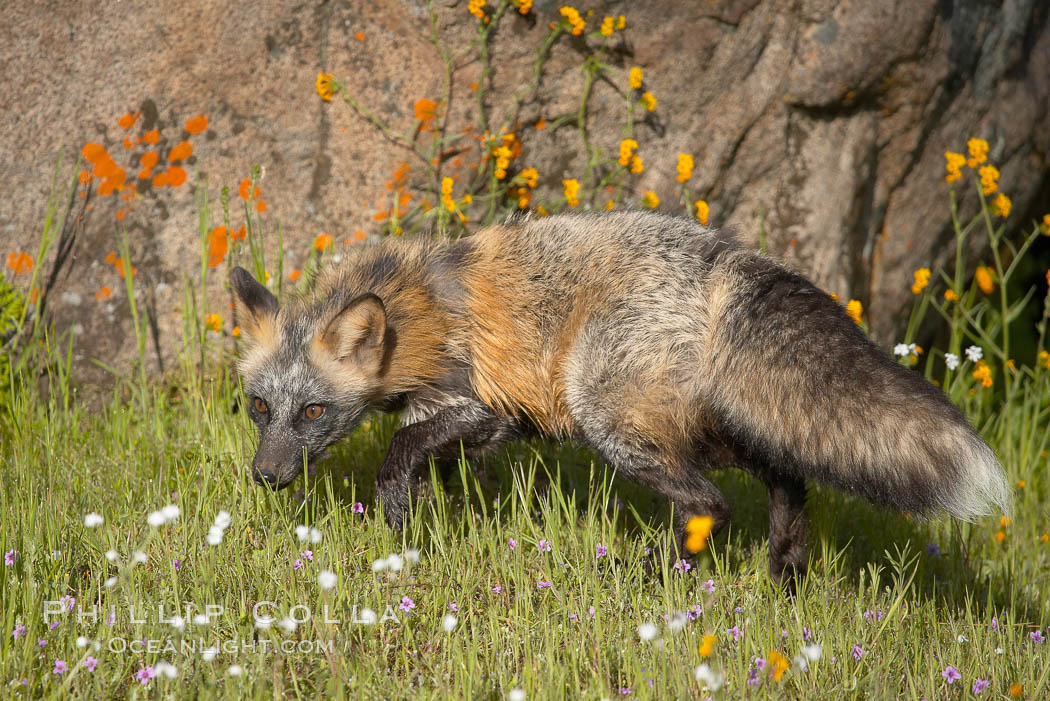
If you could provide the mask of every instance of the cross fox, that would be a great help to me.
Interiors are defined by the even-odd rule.
[[[806,479],[831,484],[876,502],[925,515],[941,510],[972,521],[994,506],[1008,513],[1010,493],[998,459],[942,391],[877,348],[826,292],[767,256],[743,248],[730,234],[658,213],[625,212],[524,217],[452,241],[390,239],[347,252],[347,260],[320,273],[309,291],[280,308],[276,297],[241,267],[230,274],[244,345],[239,367],[259,441],[252,467],[256,482],[282,489],[331,445],[347,435],[369,410],[400,411],[403,421],[378,472],[377,490],[390,525],[400,527],[428,459],[446,460],[491,450],[508,439],[531,434],[587,443],[623,476],[661,493],[672,503],[679,546],[685,542],[684,526],[693,515],[711,516],[715,532],[730,518],[730,505],[705,473],[732,465],[755,475],[769,489],[769,566],[774,581],[805,574]]]

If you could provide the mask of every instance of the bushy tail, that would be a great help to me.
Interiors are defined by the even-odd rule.
[[[735,446],[770,469],[792,472],[802,477],[831,483],[880,503],[919,513],[932,513],[941,509],[968,521],[997,509],[1009,514],[1011,493],[1002,468],[994,453],[941,390],[915,372],[905,368],[872,343],[834,300],[803,278],[756,254],[739,252],[727,256],[715,270],[711,284],[718,288],[710,339],[714,366],[709,395],[714,397],[714,409],[724,417],[726,433]]]

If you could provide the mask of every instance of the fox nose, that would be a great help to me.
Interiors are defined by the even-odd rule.
[[[262,486],[276,487],[278,483],[278,477],[276,472],[266,471],[257,469],[252,472],[256,483]]]

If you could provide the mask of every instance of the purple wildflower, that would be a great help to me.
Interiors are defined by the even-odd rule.
[[[536,584],[537,588],[548,588],[552,586],[552,582],[548,581],[541,581]]]
[[[807,641],[811,638],[812,633],[807,627],[803,626],[802,631],[803,640]]]
[[[593,618],[595,617],[595,607],[591,606],[588,611],[589,615]]]
[[[69,670],[65,661],[61,659],[57,659],[52,673],[60,675]]]
[[[602,544],[598,544],[596,550],[596,558],[601,558],[607,554],[607,548]]]
[[[155,671],[153,666],[149,666],[139,670],[136,675],[136,679],[140,684],[144,685],[148,684],[149,680],[155,676]]]
[[[416,606],[411,598],[407,596],[404,596],[398,608],[406,613],[415,608]]]
[[[733,627],[726,630],[726,633],[732,635],[734,643],[738,642],[740,635],[740,631],[737,625]]]
[[[982,679],[976,679],[972,686],[972,693],[975,695],[980,695],[984,690],[990,686],[990,681]]]
[[[17,639],[26,633],[27,629],[23,624],[19,623],[15,627],[12,632],[13,638]]]
[[[501,585],[497,585],[493,587],[492,586],[492,591],[497,594],[501,593],[503,589]]]
[[[174,568],[176,571],[180,571],[182,566],[182,564],[181,560],[177,559],[175,559],[173,565],[174,563]]]
[[[621,687],[618,692],[622,695],[631,695],[633,694],[633,690],[631,688],[625,687]]]
[[[351,512],[357,514],[364,514],[364,505],[360,502],[354,502],[351,507]]]
[[[753,658],[753,662],[757,670],[761,670],[765,667],[766,663],[766,659],[759,657]]]
[[[449,610],[454,612],[458,612],[458,606],[456,602],[452,602],[447,605],[447,607]]]
[[[47,641],[45,639],[41,638],[42,639],[38,639],[38,644],[37,642],[38,647],[42,648],[46,646],[47,645]]]
[[[74,607],[76,599],[70,595],[66,595],[60,598],[59,602],[66,607],[66,610],[72,610]]]
[[[5,565],[10,566],[14,564],[18,556],[18,551],[14,550],[6,552],[4,557]]]
[[[928,554],[935,555],[939,555],[941,551],[939,545],[934,543],[927,543],[927,550]]]
[[[851,650],[852,655],[855,660],[860,660],[866,653],[859,644],[854,644]]]
[[[53,630],[57,628],[61,622],[57,621],[53,621],[49,626],[49,630]]]
[[[649,555],[652,553],[652,549],[650,547],[646,546],[642,548],[645,555]]]
[[[760,684],[761,682],[758,676],[758,670],[753,667],[749,667],[748,673],[749,677],[746,683],[749,686],[754,686]]]
[[[303,567],[303,563],[300,559],[296,559],[293,563],[293,570],[298,570]]]
[[[569,620],[574,621],[574,622],[579,620],[577,614],[573,613],[568,615]]]
[[[884,615],[883,612],[869,609],[862,614],[866,621],[871,622],[873,618],[876,622],[881,621]]]
[[[306,550],[301,553],[301,557],[304,559],[312,562],[314,558],[314,554],[312,550]]]
[[[709,593],[714,593],[716,589],[713,579],[708,579],[701,585],[701,589]]]
[[[962,675],[960,673],[957,669],[950,665],[948,665],[942,672],[942,677],[948,680],[948,684],[952,684],[956,681],[960,679]]]
[[[550,542],[542,538],[537,545],[538,549],[542,552],[551,552],[551,546]]]
[[[508,548],[512,551],[516,549],[517,545],[517,541],[513,538],[509,538],[507,542],[507,544]]]
[[[1030,633],[1029,636],[1034,642],[1039,643],[1043,643],[1046,639],[1044,635],[1042,634],[1041,630],[1037,630]]]
[[[743,613],[743,608],[739,606],[736,606],[734,609],[735,612],[739,614],[739,613]]]
[[[674,569],[678,570],[684,573],[692,569],[692,567],[685,559],[681,559],[674,564]]]

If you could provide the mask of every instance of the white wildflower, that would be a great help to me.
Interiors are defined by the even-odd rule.
[[[91,512],[86,515],[84,519],[84,525],[88,528],[94,528],[100,526],[104,523],[104,518],[99,514],[95,512]]]
[[[305,525],[300,525],[295,527],[295,534],[300,542],[304,542],[309,539],[310,529]]]
[[[518,688],[513,688],[508,694],[508,701],[524,701],[526,697],[525,693],[522,689]]]
[[[224,510],[220,510],[216,516],[214,523],[214,525],[224,530],[230,525],[232,519],[230,513]]]
[[[239,665],[234,664],[229,667],[227,671],[230,676],[241,676],[243,673],[243,668]]]
[[[87,637],[83,636],[79,636],[76,640],[77,647],[82,648],[86,647],[90,641]]]
[[[954,370],[958,367],[959,363],[959,359],[958,355],[951,353],[945,353],[945,364],[949,370]]]
[[[117,551],[113,549],[109,549],[105,554],[107,560],[112,563],[118,561],[119,555]]]
[[[337,575],[333,572],[329,570],[323,570],[318,576],[318,582],[322,589],[329,590],[336,586],[338,579]]]
[[[151,511],[147,517],[147,522],[150,526],[159,527],[165,524],[166,520],[162,512],[160,511]]]
[[[218,646],[213,646],[202,650],[201,652],[203,660],[209,662],[215,659],[219,651]]]
[[[154,668],[157,675],[162,675],[170,679],[176,678],[177,674],[177,668],[169,662],[161,660],[155,664]]]
[[[683,628],[687,622],[687,618],[685,614],[677,612],[673,615],[672,615],[668,624],[668,629],[672,631],[677,631]]]
[[[387,569],[388,565],[388,560],[384,558],[380,558],[375,560],[372,565],[373,572],[381,572]]]
[[[147,562],[147,558],[146,554],[142,551],[134,551],[132,554],[132,559],[134,563],[143,564]]]
[[[169,504],[161,509],[161,512],[164,518],[167,522],[171,522],[179,518],[181,511],[177,505],[173,504]]]
[[[899,343],[894,346],[893,353],[896,356],[906,356],[910,354],[910,352],[908,344]]]
[[[105,587],[110,588],[114,586],[117,582],[117,577],[113,576],[105,580],[104,585]]]
[[[297,621],[290,617],[283,617],[278,623],[279,627],[281,627],[285,632],[289,634],[293,633],[296,629],[298,625]]]
[[[815,643],[802,647],[801,654],[810,662],[816,662],[822,657],[822,645]]]
[[[202,626],[203,625],[207,625],[209,622],[208,616],[204,614],[198,614],[192,617],[192,622],[196,625]]]
[[[983,351],[979,346],[971,345],[965,350],[965,354],[968,360],[975,363],[982,359],[983,355]]]
[[[638,627],[637,631],[639,636],[642,641],[649,641],[655,638],[658,632],[658,629],[656,625],[651,623],[644,623]]]
[[[322,534],[319,530],[315,528],[311,528],[309,531],[309,539],[312,544],[317,544],[321,543],[322,539]]]
[[[404,556],[405,560],[409,563],[414,564],[420,561],[420,551],[416,549],[409,549],[405,551]]]
[[[367,625],[372,625],[376,623],[378,619],[377,615],[373,610],[366,608],[359,612],[357,622]]]
[[[717,692],[721,687],[724,682],[724,675],[713,672],[708,664],[705,663],[698,666],[695,671],[695,677],[698,682],[712,692]]]
[[[390,554],[386,560],[386,565],[389,570],[393,572],[398,572],[403,568],[404,562],[403,558],[399,555],[395,554]]]
[[[445,632],[450,633],[454,630],[458,622],[457,617],[451,614],[448,614],[443,617],[442,622],[442,627]]]

